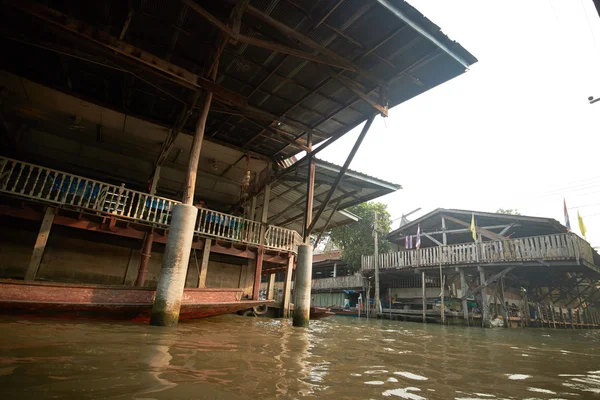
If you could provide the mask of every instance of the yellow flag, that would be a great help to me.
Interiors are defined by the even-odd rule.
[[[578,213],[578,222],[580,231],[584,238],[586,237],[586,228],[582,218],[579,213],[579,210]]]
[[[470,230],[471,230],[473,239],[476,243],[477,240],[477,235],[475,221],[474,214],[472,214],[472,218]]]

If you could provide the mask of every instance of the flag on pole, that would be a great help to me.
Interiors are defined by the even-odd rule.
[[[477,234],[475,220],[474,214],[472,214],[472,218],[470,230],[471,230],[473,239],[476,243],[477,241]]]
[[[421,233],[420,224],[418,224],[416,239],[416,248],[419,249],[420,249],[421,245]]]
[[[570,232],[571,230],[570,222],[569,218],[565,199],[563,199],[564,206],[564,210],[565,226],[566,226],[568,231]]]
[[[586,237],[586,228],[584,224],[583,220],[578,211],[577,216],[578,214],[578,220],[579,228],[581,233],[584,238]]]
[[[412,235],[407,235],[409,236],[405,236],[405,249],[412,249],[413,245]]]

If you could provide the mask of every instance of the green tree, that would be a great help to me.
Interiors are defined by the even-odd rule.
[[[499,208],[496,212],[496,213],[514,215],[521,215],[518,211],[517,209],[505,209]]]
[[[329,235],[329,239],[338,247],[343,251],[342,259],[348,266],[352,270],[357,272],[360,268],[362,255],[372,255],[374,251],[373,224],[374,211],[377,211],[378,218],[378,248],[380,253],[387,252],[390,250],[390,244],[386,238],[391,229],[391,217],[387,209],[387,205],[379,202],[373,202],[369,203],[364,203],[351,207],[346,210],[360,218],[358,222],[332,229]]]

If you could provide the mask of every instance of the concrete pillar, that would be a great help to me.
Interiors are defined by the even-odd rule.
[[[262,274],[262,269],[264,254],[264,249],[260,246],[257,253],[255,273],[254,277],[253,294],[252,296],[253,300],[259,300],[260,290],[260,286]]]
[[[206,282],[207,272],[210,254],[210,251],[212,243],[212,239],[205,239],[204,247],[203,249],[198,282],[198,288],[206,288]]]
[[[490,325],[489,312],[489,308],[487,302],[486,295],[485,293],[486,289],[485,287],[481,290],[482,302],[482,317],[483,327],[489,327]],[[480,284],[483,285],[486,283],[486,278],[485,271],[483,267],[478,267],[480,276]]]
[[[273,300],[274,294],[273,295],[275,283],[275,278],[276,274],[275,273],[271,273],[270,275],[269,273],[269,280],[267,288],[267,300]]]
[[[337,275],[337,263],[334,263],[333,270],[333,277],[335,278]]]
[[[28,268],[27,269],[24,277],[26,281],[34,281],[38,271],[46,245],[54,218],[55,214],[55,209],[51,207],[47,207],[41,225],[39,233],[36,240]]]
[[[191,250],[197,213],[197,208],[187,204],[178,204],[173,207],[173,211],[168,239],[165,248],[161,272],[157,287],[150,324],[160,326],[173,326],[177,324],[189,261],[189,255]]]
[[[293,326],[300,327],[309,327],[310,312],[311,292],[312,264],[312,257],[313,249],[311,245],[308,244],[298,245],[298,255],[295,284],[295,288],[296,300],[294,306]]]
[[[139,287],[144,286],[147,277],[148,271],[148,267],[151,255],[152,246],[154,233],[152,231],[146,232],[143,243],[142,247],[141,254],[135,286]]]
[[[459,269],[459,270],[461,285],[461,297],[463,297],[462,302],[463,316],[464,320],[464,324],[468,326],[469,324],[469,316],[467,300],[465,296],[468,290],[465,274],[464,269]]]
[[[282,315],[285,319],[289,317],[289,307],[291,295],[291,287],[293,270],[294,262],[294,256],[290,255],[286,269],[283,293],[282,309],[283,311]]]

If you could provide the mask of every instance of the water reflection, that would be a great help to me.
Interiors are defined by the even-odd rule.
[[[500,329],[488,330],[400,322],[337,317],[314,322],[309,330],[293,328],[289,321],[237,317],[232,315],[181,324],[177,329],[161,329],[145,325],[8,319],[0,320],[0,399],[62,398],[119,399],[177,399],[200,398],[222,399],[317,398],[321,399],[390,398],[416,399],[575,398],[586,399],[600,396],[600,373],[597,355],[600,348],[600,331],[581,331]]]

